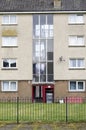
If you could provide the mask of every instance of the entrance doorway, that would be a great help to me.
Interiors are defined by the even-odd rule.
[[[32,87],[32,98],[33,102],[41,102],[52,103],[54,98],[54,86],[52,85],[35,85],[33,86]]]

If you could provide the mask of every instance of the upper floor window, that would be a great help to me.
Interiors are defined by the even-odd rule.
[[[18,87],[18,85],[17,81],[2,81],[2,85],[1,83],[2,87],[2,91],[17,91]]]
[[[17,24],[17,22],[16,15],[4,15],[2,19],[2,24]]]
[[[69,45],[72,46],[83,46],[84,44],[84,36],[79,36],[73,35],[75,36],[69,36]]]
[[[80,68],[84,68],[85,66],[84,59],[78,58],[80,59],[70,59],[69,62],[69,68],[76,68],[74,69]]]
[[[17,37],[13,36],[7,37],[9,36],[3,36],[2,39],[2,46],[17,46]]]
[[[69,91],[85,91],[85,82],[83,81],[70,81],[69,84]]]
[[[7,68],[5,69],[9,68],[7,69],[11,68],[10,69],[16,68],[16,59],[4,59],[2,60],[3,64],[3,68]]]
[[[69,24],[80,24],[84,23],[83,14],[71,14],[70,16],[69,14],[69,19],[68,20]]]

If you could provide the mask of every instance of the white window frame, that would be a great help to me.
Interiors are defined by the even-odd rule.
[[[2,46],[17,46],[17,37],[15,36],[3,36],[2,39]]]
[[[84,58],[70,58],[69,61],[69,68],[72,69],[84,69],[85,67],[85,62]],[[83,66],[78,66],[80,65],[79,61],[82,60],[83,61],[82,65],[83,63]],[[75,66],[71,66],[71,62],[72,60],[76,62],[74,63],[72,63],[72,65],[75,64]]]
[[[69,86],[68,84],[69,88],[69,91],[74,91],[72,92],[81,91],[85,91],[85,81],[79,81],[71,80],[73,81],[69,81]],[[76,89],[70,89],[71,85],[70,87],[70,82],[76,82]],[[83,89],[79,89],[78,87],[78,83],[81,83],[79,82],[83,83]]]
[[[1,90],[4,91],[8,92],[7,91],[9,92],[11,91],[15,92],[13,91],[18,91],[18,82],[16,81],[2,81],[1,84]],[[11,87],[11,83],[16,83],[16,89],[12,89]],[[4,83],[7,82],[8,84],[8,88],[4,89]]]
[[[17,16],[15,15],[3,15],[2,20],[2,24],[17,24]],[[15,16],[15,20],[13,21],[11,21],[13,16],[14,18]]]
[[[83,14],[70,14],[68,18],[68,23],[71,24],[83,24],[84,23],[84,19]]]
[[[84,36],[71,35],[70,37],[69,35],[69,46],[84,46]]]
[[[14,58],[15,59],[11,58],[12,59],[7,58],[3,58],[2,61],[2,69],[16,69],[17,68],[17,60]],[[8,67],[4,67],[3,64],[3,62],[6,60],[9,64],[9,66]],[[16,63],[16,67],[11,67],[12,60],[13,61],[15,61]]]

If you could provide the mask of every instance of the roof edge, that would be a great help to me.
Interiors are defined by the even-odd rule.
[[[2,14],[45,14],[43,13],[48,14],[64,14],[77,13],[86,13],[86,11],[43,11],[45,12],[41,11],[36,12],[38,11],[34,12],[0,12],[0,16]]]

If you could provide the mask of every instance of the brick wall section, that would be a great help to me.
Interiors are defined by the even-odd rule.
[[[19,81],[19,86],[18,93],[19,97],[27,97],[32,98],[32,85],[30,81]]]
[[[69,92],[68,87],[68,82],[70,81],[55,81],[55,85],[54,89],[55,87],[54,92],[54,98],[60,97],[73,96],[82,97],[86,97],[86,87],[84,92]]]
[[[1,89],[1,80],[0,83],[0,98],[9,98],[22,97],[26,97],[31,98],[32,96],[32,85],[30,81],[18,81],[18,91],[16,92],[2,92]]]

